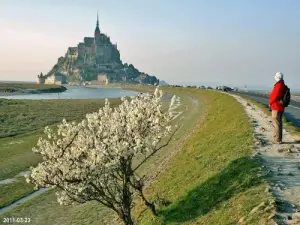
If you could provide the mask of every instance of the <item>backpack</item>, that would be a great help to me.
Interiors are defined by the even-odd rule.
[[[283,96],[281,101],[284,107],[287,107],[289,105],[291,96],[290,93],[290,88],[286,85],[284,85],[284,89]]]

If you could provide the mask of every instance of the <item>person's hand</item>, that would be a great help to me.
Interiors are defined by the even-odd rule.
[[[273,111],[271,109],[271,105],[268,105],[269,109],[269,111]]]

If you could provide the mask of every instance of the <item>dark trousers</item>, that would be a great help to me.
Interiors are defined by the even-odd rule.
[[[272,117],[273,133],[273,142],[281,142],[282,140],[282,118],[283,112],[272,110]]]

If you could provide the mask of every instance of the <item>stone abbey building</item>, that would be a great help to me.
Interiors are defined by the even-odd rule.
[[[101,32],[99,26],[99,20],[97,14],[97,19],[96,28],[94,33],[94,37],[85,37],[84,42],[80,42],[77,47],[70,47],[67,52],[68,57],[75,59],[79,58],[83,60],[84,63],[101,65],[109,66],[107,65],[113,66],[113,64],[121,64],[120,55],[116,44],[112,44],[109,37]]]
[[[123,64],[120,58],[120,53],[117,48],[117,44],[113,44],[110,39],[110,37],[100,31],[99,24],[99,18],[97,13],[97,18],[96,27],[94,33],[94,37],[84,37],[83,42],[78,43],[77,47],[69,47],[64,57],[60,57],[56,65],[49,71],[47,75],[38,75],[37,83],[49,83],[62,84],[69,80],[79,81],[86,80],[96,80],[101,75],[106,76],[108,81],[119,82],[144,83],[153,83],[157,82],[156,77],[150,76],[144,73],[139,72],[133,65]]]

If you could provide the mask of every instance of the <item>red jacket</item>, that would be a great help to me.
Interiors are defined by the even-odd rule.
[[[281,111],[279,112],[284,112],[284,107],[280,101],[282,99],[284,92],[284,86],[285,88],[284,82],[285,81],[281,80],[275,84],[272,91],[270,95],[269,102],[269,104],[272,110]]]

